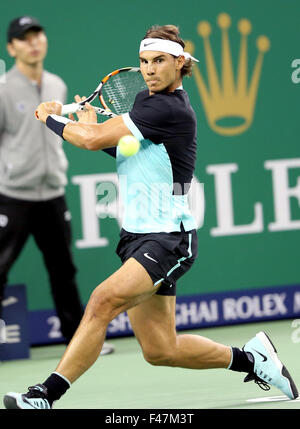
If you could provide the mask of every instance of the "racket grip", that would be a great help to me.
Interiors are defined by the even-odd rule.
[[[62,106],[62,110],[61,114],[62,116],[70,114],[70,113],[74,113],[80,109],[81,105],[78,103],[70,103],[72,104],[67,104]]]

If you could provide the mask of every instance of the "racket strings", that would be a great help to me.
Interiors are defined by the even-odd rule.
[[[133,105],[136,96],[138,92],[147,88],[143,78],[140,72],[122,72],[112,77],[104,84],[102,94],[108,108],[114,112],[119,115],[130,111]]]

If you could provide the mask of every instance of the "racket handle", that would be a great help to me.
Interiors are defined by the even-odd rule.
[[[38,113],[38,109],[37,111],[36,109],[34,114],[36,119],[39,119]],[[63,106],[61,102],[57,100],[55,100],[55,102],[61,104]]]
[[[62,116],[67,115],[71,113],[74,113],[80,109],[83,106],[78,103],[70,103],[72,104],[67,104],[62,106],[62,110],[61,114]]]

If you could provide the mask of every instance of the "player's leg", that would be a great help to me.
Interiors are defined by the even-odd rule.
[[[151,234],[147,240],[140,238],[141,243],[137,250],[133,247],[133,255],[147,270],[155,285],[162,278],[162,284],[156,295],[146,302],[128,312],[137,337],[141,343],[146,359],[152,363],[193,368],[225,367],[229,365],[231,352],[230,348],[199,336],[191,335],[176,335],[175,316],[175,307],[176,281],[190,269],[197,255],[197,235],[195,230],[186,232],[183,228],[180,232],[172,233]],[[126,251],[130,250],[130,245],[126,245]]]
[[[142,348],[145,359],[153,365],[180,367],[196,369],[217,368],[227,368],[235,371],[248,373],[243,381],[254,381],[265,390],[269,390],[269,384],[275,386],[291,399],[298,398],[298,390],[289,372],[283,363],[278,358],[277,351],[269,338],[264,332],[260,332],[244,346],[242,350],[237,347],[229,347],[197,335],[176,334],[175,327],[175,297],[155,295],[148,300],[128,311],[129,318],[135,334]]]
[[[78,377],[90,367],[97,358],[100,352],[105,336],[108,324],[120,313],[144,301],[157,291],[158,287],[154,287],[150,277],[142,265],[131,257],[121,268],[98,286],[94,290],[86,307],[84,315],[80,324],[74,336],[56,370],[58,372],[68,378],[71,382],[75,381]]]
[[[144,242],[137,250],[133,246],[133,256],[145,266],[155,284],[158,279],[163,279],[162,285],[157,293],[160,297],[154,296],[148,301],[129,311],[132,324],[143,349],[146,359],[153,364],[160,365],[179,366],[189,368],[227,368],[231,370],[248,373],[244,381],[254,380],[263,387],[267,384],[258,376],[264,374],[269,383],[277,387],[291,398],[295,398],[298,394],[294,383],[285,367],[279,360],[270,342],[262,335],[247,343],[244,349],[219,344],[201,336],[189,335],[176,335],[175,328],[175,298],[170,298],[171,294],[175,295],[176,281],[189,270],[197,256],[197,238],[196,231],[180,231],[182,233],[160,234]],[[260,344],[262,336],[264,340],[258,349],[266,350],[267,361],[258,360],[259,355],[251,352],[252,344]],[[130,245],[125,248],[130,250]],[[120,252],[122,257],[122,246]]]
[[[68,211],[64,196],[50,200],[36,203],[35,208],[32,212],[31,229],[35,240],[42,253],[49,276],[50,286],[57,314],[61,323],[61,330],[68,343],[74,334],[78,326],[83,315],[83,311],[77,286],[75,276],[76,272],[71,251],[71,235],[70,214]]]
[[[231,360],[231,347],[217,343],[209,339],[199,335],[187,334],[177,334],[176,329],[175,312],[176,296],[163,296],[155,294],[150,299],[127,311],[134,332],[142,348],[145,359],[150,363],[154,365],[160,365],[198,369],[213,368],[227,368]]]
[[[157,291],[159,286],[154,287],[150,276],[141,264],[131,257],[120,269],[95,288],[86,307],[82,320],[75,334],[67,348],[54,373],[53,372],[43,384],[34,386],[27,394],[9,392],[5,397],[5,407],[10,408],[50,408],[53,402],[61,397],[75,380],[88,370],[98,357],[105,338],[107,326],[118,314],[148,299]]]

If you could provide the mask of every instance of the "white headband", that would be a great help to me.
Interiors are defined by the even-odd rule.
[[[168,53],[177,57],[182,55],[187,59],[192,59],[193,61],[200,62],[192,56],[188,52],[184,52],[183,47],[179,43],[172,41],[164,39],[152,38],[148,38],[141,41],[140,48],[139,52],[146,51],[156,51]]]

